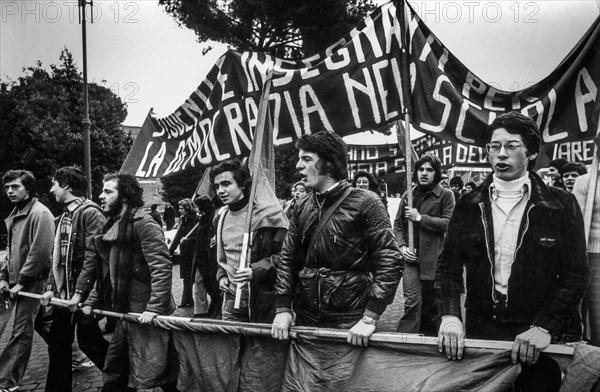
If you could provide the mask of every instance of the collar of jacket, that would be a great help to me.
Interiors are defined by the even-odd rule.
[[[13,209],[9,217],[11,217],[16,218],[21,216],[25,216],[29,214],[31,210],[33,205],[37,202],[37,198],[36,197],[32,197],[29,202],[22,210],[18,210],[16,206]]]
[[[424,192],[426,193],[423,194],[432,193],[437,197],[439,197],[441,194],[443,189],[439,182],[434,187]],[[414,188],[416,189],[418,186]]]
[[[317,192],[313,192],[311,197],[317,200],[325,200],[324,205],[329,205],[339,197],[347,188],[351,186],[346,180],[341,180],[339,184],[333,189],[329,191],[319,194]]]
[[[562,204],[557,200],[542,179],[536,174],[536,173],[529,171],[529,178],[531,182],[530,197],[530,201],[533,205],[558,210],[563,208]],[[462,196],[461,199],[464,203],[477,204],[483,202],[489,202],[489,188],[493,181],[493,173],[491,173],[485,180],[481,186],[470,192]]]

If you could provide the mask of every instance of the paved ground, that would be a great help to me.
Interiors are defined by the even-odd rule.
[[[44,391],[46,374],[48,363],[47,347],[43,340],[35,333],[32,354],[27,371],[19,391]],[[73,373],[73,392],[99,392],[102,384],[101,372],[96,367],[92,367],[78,370]],[[393,331],[402,313],[402,308],[403,300],[401,286],[397,293],[394,303],[390,305],[383,315],[378,327],[378,331]],[[182,288],[182,282],[179,278],[179,265],[174,266],[173,293],[176,303],[180,303]],[[193,308],[186,308],[182,309],[177,309],[174,316],[191,317],[193,312]],[[4,334],[0,339],[0,350],[2,350],[8,339],[8,334]],[[143,390],[146,392],[157,392],[161,389]],[[9,324],[7,331],[12,330]],[[106,338],[110,338],[110,335],[105,335]]]

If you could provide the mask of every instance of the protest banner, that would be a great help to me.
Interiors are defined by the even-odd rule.
[[[273,89],[269,99],[273,122],[273,142],[275,146],[291,143],[302,135],[320,130],[336,132],[343,136],[402,119],[401,37],[400,18],[404,10],[389,2],[366,18],[359,27],[322,52],[299,61],[284,60],[263,53],[230,51],[221,57],[202,83],[175,112],[165,117],[149,114],[122,167],[123,171],[132,173],[139,177],[163,177],[200,165],[208,165],[237,156],[247,156],[251,148],[261,92],[269,74],[273,74]],[[480,79],[462,64],[436,37],[410,7],[406,4],[410,78],[411,124],[414,129],[443,139],[482,146],[481,132],[496,116],[509,111],[518,111],[536,119],[546,143],[587,139],[597,130],[600,110],[598,94],[600,81],[600,17],[596,20],[584,36],[552,73],[538,83],[520,91],[501,91]]]

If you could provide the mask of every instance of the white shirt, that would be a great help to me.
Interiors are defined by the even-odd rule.
[[[489,188],[491,204],[493,214],[494,246],[494,273],[495,289],[501,293],[506,295],[508,290],[508,282],[510,277],[512,265],[515,259],[518,242],[518,238],[519,230],[528,200],[529,202],[531,183],[527,173],[525,176],[515,180],[505,181],[498,178],[494,175],[493,182]]]

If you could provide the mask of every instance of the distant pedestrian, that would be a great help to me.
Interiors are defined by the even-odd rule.
[[[195,206],[190,198],[184,198],[179,203],[179,207],[180,217],[177,232],[169,249],[170,254],[173,255],[178,246],[179,248],[179,259],[180,277],[183,282],[183,289],[181,302],[179,306],[181,308],[190,307],[194,305],[192,285],[192,269],[195,245],[196,245],[196,235],[190,231],[196,229],[200,218],[196,212]]]
[[[19,386],[27,368],[32,348],[34,324],[41,303],[38,299],[16,296],[21,290],[35,294],[43,294],[51,265],[54,236],[54,218],[48,208],[36,199],[36,179],[30,171],[22,170],[9,170],[2,178],[3,185],[8,197],[14,206],[13,210],[5,221],[7,226],[9,250],[7,260],[2,262],[0,269],[0,292],[9,302],[10,309],[5,311],[0,317],[0,334],[3,338],[12,309],[14,309],[14,322],[12,332],[4,349],[0,355],[0,388],[14,388]]]
[[[150,215],[162,228],[163,223],[162,218],[160,212],[156,209],[158,208],[158,204],[152,204],[151,207]]]
[[[575,182],[578,177],[587,173],[587,170],[584,164],[580,162],[569,162],[562,166],[559,172],[563,183],[566,190],[572,193],[574,188]]]
[[[163,216],[164,218],[166,229],[167,231],[172,230],[176,220],[176,214],[175,210],[171,204],[169,203],[165,203]]]
[[[221,318],[221,308],[222,300],[216,277],[218,268],[216,257],[216,245],[211,241],[215,235],[215,231],[212,222],[214,217],[215,211],[214,207],[210,198],[206,196],[200,196],[194,200],[199,215],[198,226],[193,234],[195,237],[195,245],[193,254],[192,277],[194,300],[194,316],[198,317]],[[207,296],[207,294],[210,298],[210,305]]]

